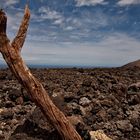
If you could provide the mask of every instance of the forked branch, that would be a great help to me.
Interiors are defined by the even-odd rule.
[[[28,6],[29,5],[26,5],[24,17],[21,24],[17,35],[11,45],[10,46],[9,41],[6,35],[6,30],[7,18],[4,12],[0,10],[0,50],[3,56],[3,57],[11,70],[18,80],[24,87],[30,95],[35,104],[40,107],[40,108],[44,114],[50,121],[53,126],[57,129],[61,136],[63,140],[82,140],[80,136],[76,131],[72,125],[65,116],[53,103],[49,97],[47,92],[45,90],[40,82],[33,76],[28,68],[25,64],[21,56],[20,55],[20,51],[24,43],[29,23],[30,16],[30,12]]]
[[[24,17],[23,18],[20,26],[18,32],[11,45],[12,47],[16,47],[16,49],[21,50],[22,47],[25,41],[26,36],[28,27],[29,26],[30,12],[28,5],[26,5],[24,13]]]

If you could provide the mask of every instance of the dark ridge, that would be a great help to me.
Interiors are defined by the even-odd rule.
[[[140,59],[129,63],[122,66],[122,68],[132,68],[136,67],[140,68]]]

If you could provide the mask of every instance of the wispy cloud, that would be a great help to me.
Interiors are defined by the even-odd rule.
[[[5,3],[7,6],[16,4],[20,1],[16,0],[6,0]]]
[[[20,2],[18,1],[20,0],[8,0],[4,1],[6,0],[0,0],[2,1],[2,5],[3,7],[7,7],[12,6]]]
[[[42,20],[46,20],[46,19],[50,20],[54,20],[54,24],[61,24],[63,22],[63,18],[65,17],[61,16],[63,15],[58,12],[54,10],[52,10],[48,7],[44,7],[44,6],[40,8],[39,8],[38,12],[40,13],[40,17]]]
[[[139,45],[140,41],[133,38],[125,34],[119,33],[112,33],[104,38],[102,41],[94,43],[90,42],[64,42],[50,43],[46,41],[42,42],[42,43],[34,41],[35,42],[27,42],[24,48],[23,49],[23,56],[27,63],[38,64],[58,65],[62,65],[87,66],[120,66],[124,64],[134,60],[139,59],[140,49]]]
[[[123,6],[134,4],[140,4],[140,0],[119,0],[118,5]]]
[[[107,3],[103,0],[75,0],[76,2],[76,6],[80,7],[81,6],[91,6],[89,5],[94,6],[98,4],[105,4]]]
[[[81,30],[78,32],[84,31],[84,33],[86,33],[92,30],[97,30],[97,29],[105,27],[109,25],[110,21],[109,22],[109,17],[102,12],[101,10],[97,10],[94,14],[87,11],[81,12],[79,16],[80,17],[74,17],[76,16],[72,15],[69,17],[65,18],[65,20],[63,22],[64,25],[63,26],[64,30]]]

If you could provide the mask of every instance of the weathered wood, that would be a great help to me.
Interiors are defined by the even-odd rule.
[[[26,5],[23,19],[19,28],[18,32],[11,45],[16,48],[20,50],[22,49],[26,36],[29,23],[30,16],[30,12],[28,6],[29,5]]]
[[[20,51],[22,47],[25,40],[26,35],[28,27],[30,16],[30,12],[28,6],[26,5],[24,16],[20,27],[17,35],[11,45],[9,40],[6,34],[6,28],[7,18],[4,12],[0,10],[0,50],[3,56],[3,57],[11,70],[18,80],[25,88],[30,95],[32,99],[40,108],[44,114],[50,121],[52,125],[56,128],[64,140],[82,140],[80,136],[76,131],[72,125],[65,116],[53,103],[49,97],[47,93],[40,82],[33,76],[28,68],[25,64],[20,55]]]
[[[0,13],[0,18],[1,16],[0,21],[0,26],[1,24],[0,28],[0,32],[1,34],[6,33],[6,29],[7,23],[6,25],[7,21],[7,18],[5,14],[1,8]]]

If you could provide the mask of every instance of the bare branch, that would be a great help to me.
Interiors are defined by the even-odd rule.
[[[6,33],[7,19],[6,14],[4,13],[2,9],[0,11],[0,34],[6,34]]]
[[[17,48],[18,50],[22,50],[21,49],[24,43],[26,37],[28,26],[29,26],[30,12],[28,5],[26,5],[23,19],[22,20],[22,21],[17,34],[12,43],[11,46]]]
[[[3,44],[6,44],[4,43],[9,42],[9,38],[8,40],[6,33],[7,22],[7,18],[5,13],[1,8],[0,10],[0,53],[2,50]]]
[[[10,43],[9,45],[9,41],[6,34],[6,28],[7,18],[5,14],[1,9],[0,12],[0,50],[2,54],[3,57],[11,70],[16,77],[19,82],[23,85],[31,97],[31,99],[35,102],[37,106],[39,106],[42,111],[46,117],[59,132],[63,140],[82,140],[81,136],[78,134],[72,125],[63,113],[58,109],[56,105],[54,105],[48,94],[45,90],[40,82],[33,76],[28,68],[25,64],[19,52],[21,49],[25,40],[26,35],[28,26],[29,25],[30,13],[28,6],[29,5],[26,5],[25,10],[24,17],[20,27],[17,35],[14,40],[11,47]]]

